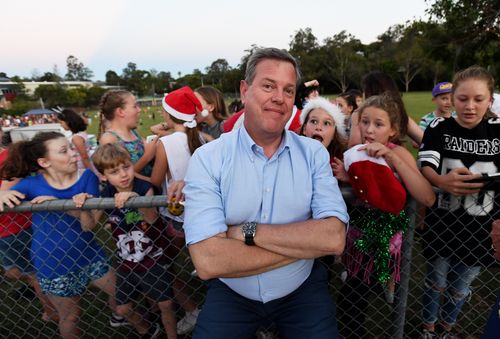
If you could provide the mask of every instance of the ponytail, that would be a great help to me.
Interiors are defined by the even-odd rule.
[[[191,154],[192,155],[196,149],[202,146],[202,141],[201,136],[197,128],[196,127],[194,128],[187,128],[186,131],[189,149]]]
[[[202,145],[202,138],[200,134],[200,133],[196,127],[192,128],[186,127],[186,131],[185,132],[187,136],[188,145],[191,155],[193,154],[196,149]],[[175,123],[177,124],[184,125],[185,121],[179,119],[171,115],[170,114],[170,119]]]

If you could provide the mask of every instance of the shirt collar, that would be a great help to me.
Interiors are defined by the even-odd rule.
[[[263,150],[261,146],[257,145],[253,139],[249,135],[244,125],[238,129],[239,133],[239,138],[240,142],[247,153],[247,154],[252,162],[254,161],[255,157],[259,155],[264,156]],[[283,151],[290,148],[290,138],[288,134],[292,132],[285,129],[283,135],[281,142],[277,150],[271,159],[280,156]]]

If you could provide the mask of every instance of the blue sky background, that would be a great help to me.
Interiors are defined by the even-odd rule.
[[[415,19],[426,19],[425,9],[430,5],[423,0],[382,0],[376,1],[354,0],[337,1],[329,0],[289,0],[285,1],[257,0],[246,1],[212,0],[205,1],[153,0],[134,1],[126,0],[87,0],[83,1],[51,0],[40,1],[24,0],[4,2],[0,19],[1,44],[0,61],[0,70],[8,75],[31,76],[35,71],[41,74],[52,70],[56,64],[60,75],[66,74],[66,59],[68,55],[74,55],[94,72],[94,80],[103,80],[106,71],[114,69],[119,75],[128,62],[135,62],[139,69],[163,71],[170,71],[175,78],[179,71],[183,74],[190,73],[196,68],[203,70],[218,58],[225,58],[233,68],[237,66],[245,52],[252,44],[282,48],[287,48],[292,37],[298,29],[309,27],[320,42],[344,29],[365,43],[372,42],[392,25]]]

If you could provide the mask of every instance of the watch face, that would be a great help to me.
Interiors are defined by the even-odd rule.
[[[243,231],[245,234],[246,235],[252,235],[252,237],[255,233],[256,227],[256,223],[252,222],[248,222],[243,225]]]

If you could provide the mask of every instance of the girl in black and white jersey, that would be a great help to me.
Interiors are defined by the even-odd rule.
[[[425,132],[419,155],[422,173],[432,184],[441,190],[434,206],[427,210],[425,222],[427,227],[423,234],[424,248],[427,264],[423,302],[424,338],[438,338],[435,325],[439,319],[443,330],[441,338],[450,338],[454,336],[451,332],[463,305],[470,294],[470,285],[479,274],[481,268],[494,262],[489,234],[494,220],[500,218],[500,191],[498,187],[478,180],[485,174],[491,174],[500,172],[500,147],[494,147],[500,144],[500,119],[494,118],[490,110],[493,99],[494,79],[484,68],[473,66],[456,74],[453,83],[452,99],[458,116],[447,118],[438,118],[432,121]]]

